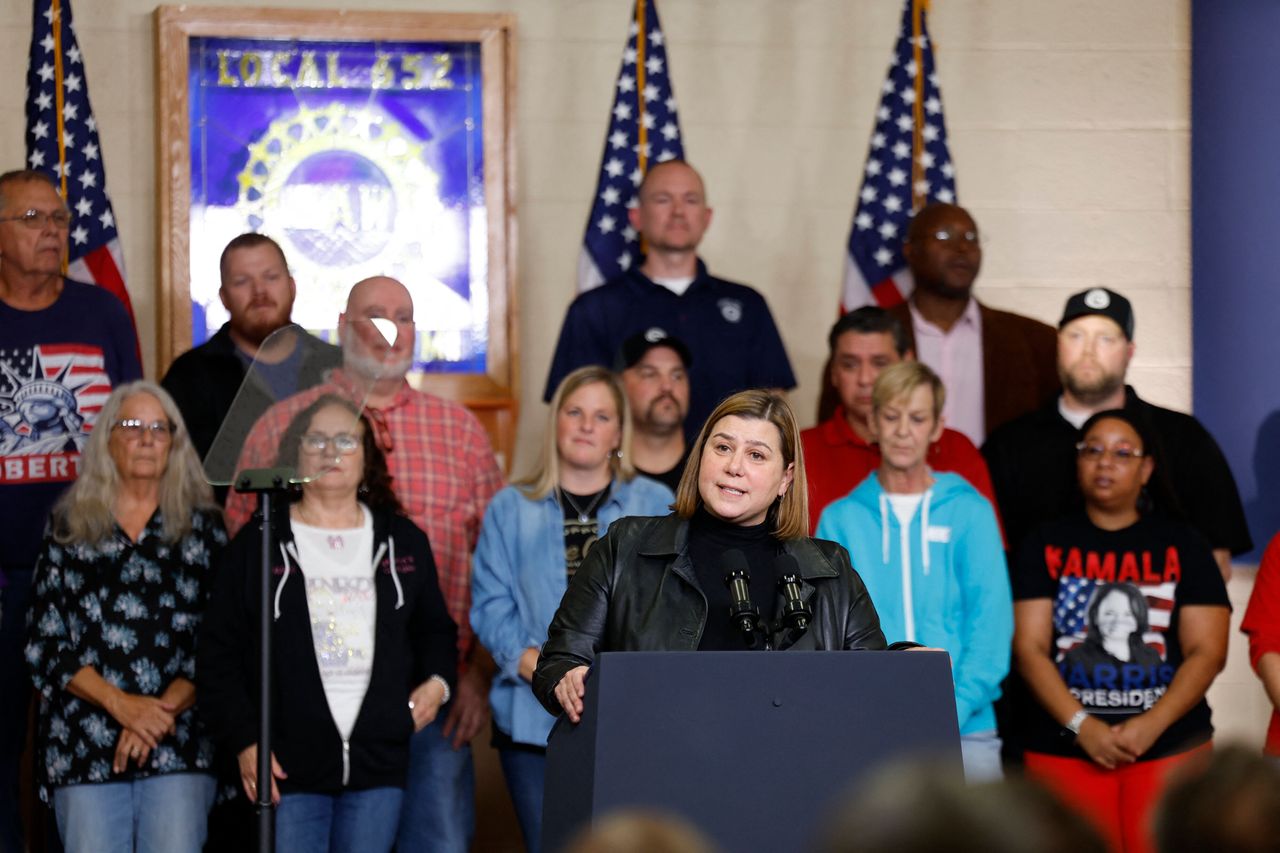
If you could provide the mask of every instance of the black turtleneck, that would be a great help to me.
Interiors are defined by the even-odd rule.
[[[769,520],[755,526],[742,526],[723,521],[712,516],[703,508],[699,508],[690,522],[688,551],[696,577],[707,599],[708,609],[706,624],[698,648],[702,650],[742,650],[748,647],[743,635],[729,620],[731,599],[725,580],[725,569],[722,556],[728,550],[737,549],[745,555],[750,572],[750,597],[766,620],[773,620],[776,600],[775,560],[782,548],[772,533],[773,522]],[[763,649],[763,640],[758,638],[756,648]]]

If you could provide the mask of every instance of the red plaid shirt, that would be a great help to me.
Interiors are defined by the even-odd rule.
[[[458,625],[460,667],[468,660],[474,638],[468,621],[471,600],[470,559],[488,503],[504,483],[485,429],[463,405],[412,389],[406,382],[388,407],[364,409],[379,444],[386,455],[394,490],[410,518],[427,533],[436,563],[440,587],[450,615]],[[276,403],[261,416],[246,439],[235,470],[273,466],[283,434],[294,416],[327,392],[352,398],[339,371],[334,371],[330,381]],[[232,491],[227,498],[226,523],[232,535],[250,519],[257,503],[255,496]]]

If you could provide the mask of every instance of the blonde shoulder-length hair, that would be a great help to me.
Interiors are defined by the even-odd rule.
[[[742,391],[727,398],[713,411],[700,431],[676,491],[675,512],[683,518],[690,519],[704,502],[699,490],[700,470],[703,452],[714,428],[720,420],[728,416],[767,421],[775,425],[780,434],[783,466],[793,465],[792,483],[784,495],[775,501],[768,514],[774,525],[774,535],[781,540],[805,538],[809,529],[807,484],[799,427],[793,411],[783,396],[764,390]]]
[[[215,508],[213,494],[176,404],[168,393],[156,383],[140,379],[117,387],[101,409],[82,454],[79,477],[57,502],[52,511],[53,538],[61,544],[97,544],[106,540],[115,529],[114,507],[121,480],[108,446],[111,434],[125,401],[139,394],[151,395],[159,403],[172,427],[168,458],[159,486],[159,505],[163,518],[163,537],[169,541],[176,541],[191,531],[193,510]]]
[[[538,466],[527,476],[513,484],[532,500],[540,500],[555,490],[560,485],[560,458],[557,442],[557,418],[567,399],[582,387],[597,383],[605,385],[614,401],[620,423],[620,442],[618,451],[610,456],[609,461],[614,479],[629,483],[637,474],[630,460],[632,427],[626,396],[618,379],[614,373],[602,366],[590,365],[575,370],[565,376],[552,397]]]

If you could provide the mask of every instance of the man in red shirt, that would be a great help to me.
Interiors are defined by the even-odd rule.
[[[808,486],[811,534],[815,529],[824,507],[849,493],[880,466],[880,454],[868,427],[872,407],[871,396],[876,379],[884,369],[905,359],[915,359],[900,322],[885,309],[868,305],[841,316],[829,333],[830,382],[840,403],[831,418],[801,433]],[[931,469],[959,473],[995,506],[993,490],[985,461],[971,441],[956,430],[945,429],[929,449],[927,461]]]

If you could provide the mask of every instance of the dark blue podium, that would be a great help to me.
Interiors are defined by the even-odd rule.
[[[789,652],[629,652],[600,654],[588,680],[582,719],[576,726],[561,716],[549,739],[544,807],[543,850],[555,853],[579,830],[614,810],[637,807],[662,810],[686,817],[726,851],[781,852],[811,850],[814,836],[847,789],[866,773],[894,759],[925,757],[962,772],[950,659],[944,652],[907,651]]]

